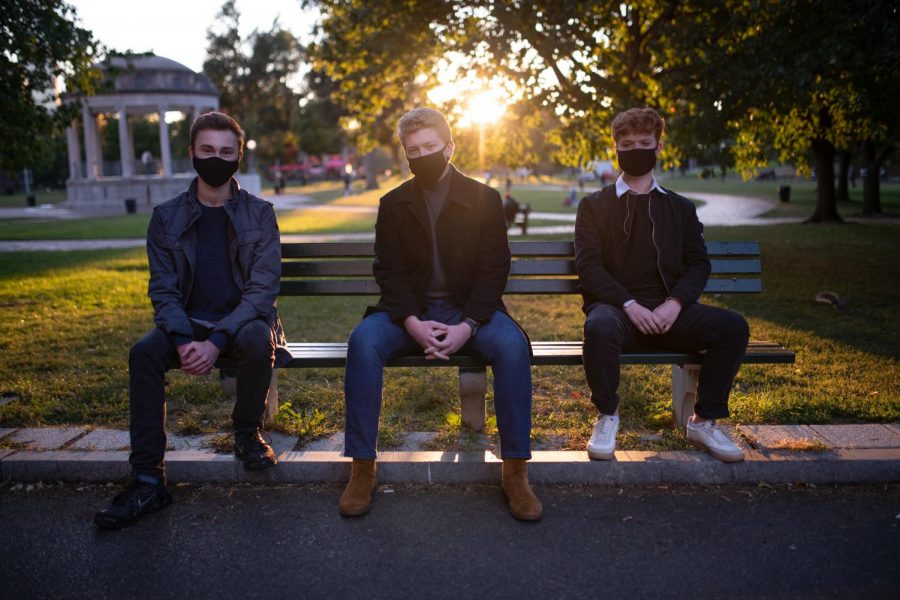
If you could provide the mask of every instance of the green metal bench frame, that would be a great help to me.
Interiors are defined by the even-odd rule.
[[[372,274],[374,247],[372,242],[329,242],[325,243],[283,243],[281,296],[378,296],[379,290]],[[578,294],[573,241],[512,241],[510,245],[513,260],[505,295],[537,295]],[[712,274],[705,289],[706,293],[757,293],[762,292],[760,251],[758,242],[739,241],[735,242],[706,242],[712,266]],[[703,354],[662,351],[622,352],[621,364],[672,364],[673,411],[676,424],[683,425],[693,412]],[[420,356],[402,356],[390,362],[388,367],[455,367],[459,369],[462,421],[474,430],[483,430],[485,418],[486,364],[471,357],[454,355],[449,361],[429,361]],[[336,368],[345,366],[347,343],[289,343],[293,357],[287,368]],[[532,341],[532,365],[582,365],[582,345],[580,341]],[[794,353],[773,342],[750,341],[744,359],[744,364],[786,364],[795,362]],[[278,395],[274,399],[270,396],[269,414],[274,414]]]

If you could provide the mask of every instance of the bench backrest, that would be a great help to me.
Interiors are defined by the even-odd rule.
[[[379,289],[372,274],[374,242],[325,242],[321,243],[283,243],[281,296],[360,295],[379,295]],[[514,241],[509,243],[513,261],[505,294],[578,294],[577,279],[574,260],[574,243],[570,241]],[[706,293],[746,293],[761,292],[759,245],[756,241],[707,242],[707,248],[712,267],[712,273],[705,289]]]

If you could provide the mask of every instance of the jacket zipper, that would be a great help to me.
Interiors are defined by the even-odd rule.
[[[652,203],[652,189],[651,192],[648,196],[648,214],[651,221],[651,240],[657,254],[657,258],[656,262],[658,271],[661,277],[661,279],[667,292],[667,295],[671,293],[663,274],[660,262],[661,258],[660,251],[655,239],[655,222],[652,215],[652,211],[651,207]]]

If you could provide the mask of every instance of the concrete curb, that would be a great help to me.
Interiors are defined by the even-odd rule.
[[[900,448],[881,449],[842,449],[819,452],[775,451],[748,451],[745,462],[733,464],[723,463],[700,451],[655,452],[619,451],[613,461],[590,461],[584,451],[536,451],[529,465],[530,480],[538,484],[693,484],[718,485],[803,482],[816,484],[883,483],[900,481]],[[260,473],[248,473],[232,455],[200,450],[167,451],[166,461],[169,478],[174,482],[236,482],[281,483],[342,482],[348,479],[350,460],[333,451],[288,451],[279,453],[279,466]],[[0,449],[0,479],[20,481],[113,481],[125,478],[129,474],[128,453],[123,451],[41,451]],[[379,483],[443,483],[493,483],[499,480],[501,461],[491,452],[384,452],[379,454]]]

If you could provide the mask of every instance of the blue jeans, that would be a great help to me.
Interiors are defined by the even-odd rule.
[[[344,383],[346,408],[345,441],[345,457],[376,459],[376,442],[382,401],[383,369],[386,363],[398,356],[422,353],[422,349],[408,333],[403,325],[392,322],[385,312],[370,314],[350,334]],[[458,352],[480,357],[490,363],[494,377],[494,402],[500,436],[501,458],[530,458],[531,405],[532,391],[529,347],[525,335],[512,319],[498,310]],[[459,324],[462,314],[461,308],[446,300],[429,301],[423,320],[434,320],[450,325]]]

